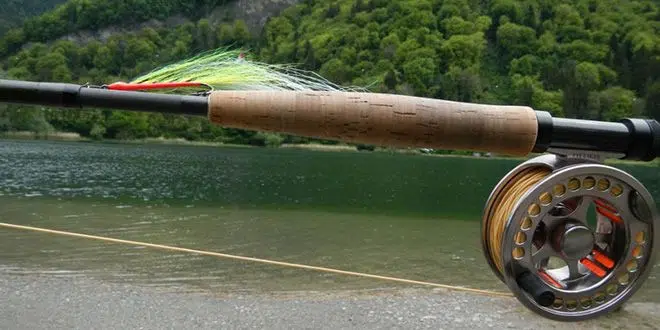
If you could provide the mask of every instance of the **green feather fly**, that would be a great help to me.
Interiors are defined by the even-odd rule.
[[[326,91],[354,91],[359,89],[339,86],[312,72],[297,69],[291,65],[279,65],[263,63],[246,59],[243,51],[221,48],[200,54],[194,57],[160,68],[134,79],[131,84],[167,83],[182,82],[198,82],[209,86],[216,90],[286,90],[303,91],[307,90]]]

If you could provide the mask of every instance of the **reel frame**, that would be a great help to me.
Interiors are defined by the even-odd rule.
[[[545,154],[528,160],[514,168],[495,186],[486,204],[482,221],[482,250],[489,265],[497,277],[507,285],[517,299],[530,310],[544,317],[560,321],[578,321],[597,317],[615,310],[632,297],[648,277],[658,253],[655,244],[660,241],[660,219],[656,205],[651,195],[642,183],[626,172],[604,164],[599,158],[592,159],[569,155]],[[506,186],[512,184],[521,172],[539,166],[552,171],[518,198],[513,210],[506,218],[500,251],[503,273],[499,271],[490,251],[488,225],[498,196]],[[586,213],[594,202],[606,216],[596,213],[598,221],[596,228],[590,228]],[[557,270],[543,270],[550,257],[562,259],[567,266]]]

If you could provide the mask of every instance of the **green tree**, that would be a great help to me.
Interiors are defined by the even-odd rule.
[[[649,85],[647,89],[646,100],[646,105],[645,109],[646,111],[646,115],[650,117],[660,121],[660,81],[657,81]]]
[[[504,58],[520,57],[529,54],[533,54],[538,47],[537,43],[536,32],[531,28],[515,24],[516,23],[507,23],[500,26],[497,30],[497,42],[505,54]]]
[[[610,88],[596,92],[592,92],[589,96],[589,105],[592,112],[590,117],[597,120],[616,121],[626,117],[633,117],[640,114],[635,113],[634,105],[635,101],[635,92],[619,87],[612,87]]]

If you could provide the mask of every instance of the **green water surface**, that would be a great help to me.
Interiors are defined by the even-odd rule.
[[[484,204],[494,185],[520,161],[512,160],[435,157],[379,153],[319,152],[299,150],[18,141],[0,141],[0,221],[255,257],[447,284],[507,291],[491,271],[482,255],[480,240],[480,219]],[[269,265],[157,250],[0,228],[0,273],[24,274],[42,273],[60,276],[86,276],[177,289],[218,293],[371,289],[402,286],[394,283]],[[656,198],[660,199],[660,176],[654,167],[620,165],[645,183]],[[660,283],[654,272],[636,299],[659,301]]]

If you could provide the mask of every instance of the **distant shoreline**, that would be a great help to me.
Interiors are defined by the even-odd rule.
[[[11,131],[7,132],[0,132],[0,138],[4,139],[15,140],[37,140],[60,141],[91,141],[91,139],[85,138],[81,136],[77,133],[63,132],[39,133],[32,132],[28,131]]]
[[[91,142],[121,144],[156,144],[175,145],[220,147],[243,148],[268,148],[299,149],[312,151],[333,152],[369,152],[360,150],[355,146],[343,144],[339,144],[333,145],[316,143],[296,144],[285,144],[275,147],[265,147],[242,144],[235,144],[207,141],[192,141],[181,138],[166,138],[162,137],[156,138],[135,139],[131,140],[109,139],[96,140],[80,136],[78,133],[64,132],[55,132],[44,134],[22,131],[0,133],[0,139],[11,140],[33,140],[79,142]],[[486,159],[503,159],[524,161],[534,156],[524,157],[492,156],[478,156],[467,154],[445,154],[425,153],[418,149],[399,149],[378,147],[369,151],[372,152],[382,152],[400,154],[420,155],[434,157],[448,157],[463,158]],[[640,162],[614,159],[605,161],[606,164],[620,164],[644,166],[660,166],[660,159],[650,162]]]
[[[32,140],[82,142],[114,143],[117,144],[158,144],[199,146],[222,147],[255,148],[272,148],[301,149],[317,151],[348,152],[360,152],[359,148],[355,146],[343,144],[328,144],[312,143],[290,144],[284,144],[274,147],[266,147],[243,144],[235,144],[219,142],[205,141],[193,141],[182,138],[177,138],[153,137],[149,138],[124,140],[120,139],[103,139],[97,140],[81,136],[77,133],[63,132],[56,132],[39,134],[26,131],[16,131],[0,133],[0,139],[15,140]],[[380,152],[400,153],[413,154],[425,154],[418,149],[404,149],[382,148],[377,147],[369,151]],[[453,155],[447,154],[447,156],[459,156],[474,157],[471,155]],[[444,155],[427,154],[435,156],[442,156]]]

